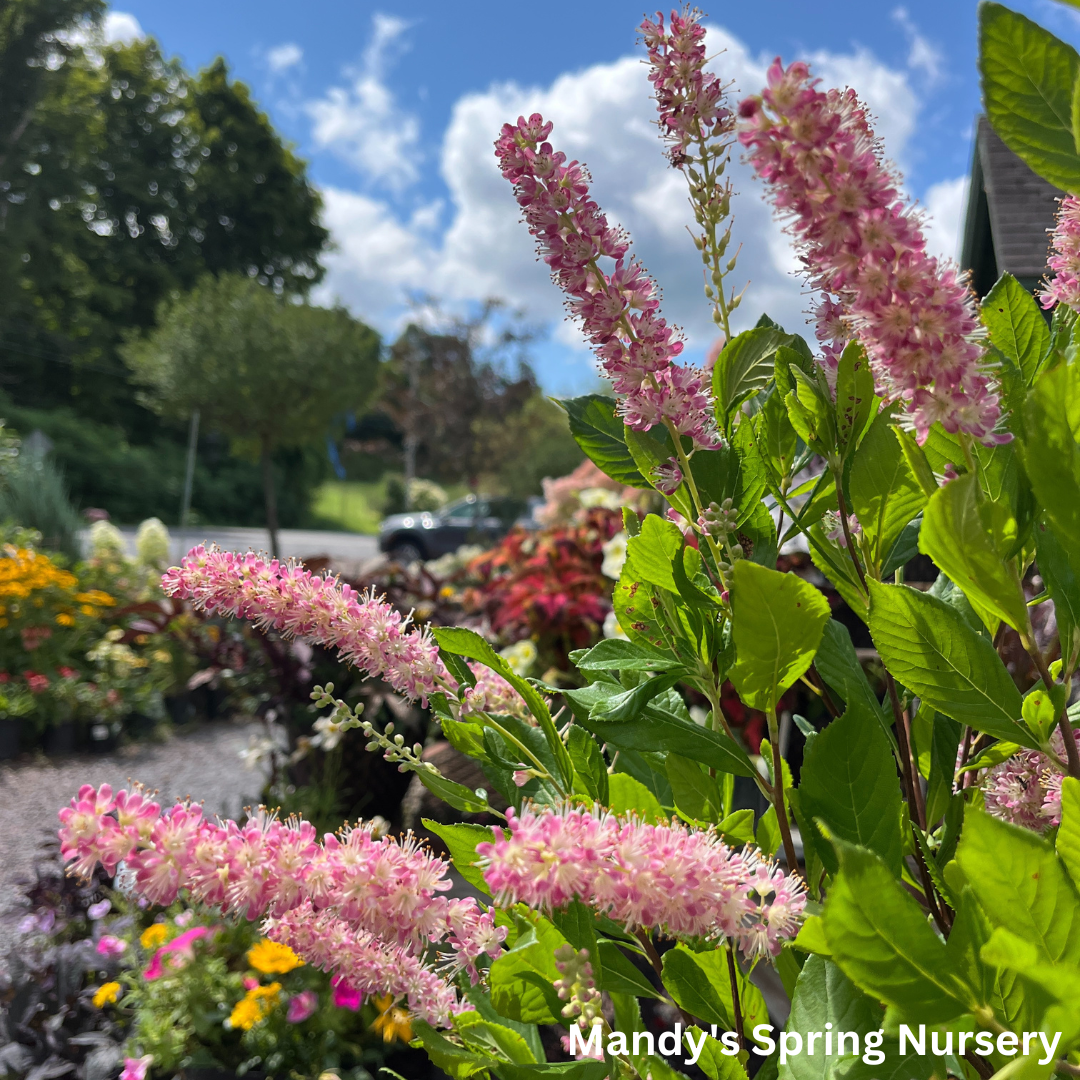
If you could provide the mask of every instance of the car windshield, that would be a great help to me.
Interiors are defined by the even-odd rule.
[[[462,499],[445,507],[441,512],[441,517],[445,519],[474,519],[480,506],[476,500]]]

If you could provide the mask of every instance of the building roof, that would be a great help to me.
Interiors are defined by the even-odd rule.
[[[1058,199],[1063,192],[1033,172],[995,133],[985,116],[978,119],[961,263],[963,268],[971,271],[973,284],[979,295],[984,295],[1002,273],[1008,272],[1032,289],[1045,272],[1049,241],[1047,232],[1053,225]]]

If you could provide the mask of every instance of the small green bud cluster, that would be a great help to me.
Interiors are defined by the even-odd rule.
[[[601,995],[596,987],[588,949],[575,950],[572,945],[566,944],[554,951],[556,966],[562,976],[552,984],[560,1000],[567,1002],[562,1011],[563,1018],[576,1019],[581,1028],[591,1027],[601,1016]]]
[[[738,515],[731,498],[727,498],[720,505],[714,501],[703,511],[699,523],[704,530],[715,539],[723,539],[736,532]]]

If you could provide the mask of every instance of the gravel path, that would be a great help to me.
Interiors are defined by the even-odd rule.
[[[97,785],[108,782],[117,788],[134,779],[159,790],[161,801],[190,797],[203,802],[207,813],[235,816],[258,799],[264,777],[243,767],[238,755],[247,746],[250,736],[263,731],[261,723],[234,724],[219,722],[182,734],[176,734],[162,744],[138,743],[110,755],[75,756],[13,766],[0,766],[0,958],[6,953],[19,919],[17,879],[31,873],[41,842],[57,831],[57,813],[85,782]]]

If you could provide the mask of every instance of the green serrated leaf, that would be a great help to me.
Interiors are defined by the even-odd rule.
[[[677,809],[696,821],[718,822],[722,813],[722,802],[716,780],[708,775],[697,762],[669,752],[666,759],[666,769]]]
[[[838,444],[843,448],[853,448],[864,430],[874,402],[874,379],[863,345],[855,338],[846,345],[841,356],[837,372],[836,395],[836,420]]]
[[[985,609],[1020,632],[1026,632],[1028,621],[1026,599],[1015,569],[1002,556],[1015,545],[1017,525],[1007,506],[981,499],[977,475],[966,474],[940,488],[925,506],[919,540],[920,551],[929,556],[964,593],[976,608]]]
[[[829,892],[823,914],[824,932],[834,961],[854,984],[872,997],[894,1007],[901,1016],[943,1023],[965,1013],[973,1003],[973,993],[967,989],[945,946],[929,925],[923,911],[877,855],[836,839],[840,870]]]
[[[1017,365],[1026,386],[1031,385],[1049,348],[1050,331],[1042,312],[1032,295],[1009,273],[1002,276],[983,300],[980,309],[982,323],[989,329],[992,344]]]
[[[1072,126],[1072,95],[1080,68],[1080,57],[1074,49],[1026,17],[990,0],[979,6],[979,62],[985,111],[995,131],[1008,147],[1047,181],[1066,191],[1080,191],[1080,162]]]
[[[932,707],[958,721],[1000,738],[1035,748],[1034,739],[1018,721],[1023,708],[1020,694],[991,643],[974,631],[957,611],[938,599],[906,586],[870,582],[870,632],[884,663],[895,678]]]
[[[608,808],[615,813],[626,816],[633,814],[641,820],[652,823],[667,821],[667,817],[655,795],[643,784],[625,773],[614,773],[609,776],[609,793]]]
[[[786,574],[743,560],[736,563],[732,571],[731,600],[733,615],[733,636],[737,651],[737,660],[730,676],[744,702],[750,707],[764,710],[773,708],[780,695],[807,670],[819,645],[830,611],[828,603],[820,591],[792,573]]]
[[[475,850],[478,843],[492,842],[493,834],[491,828],[468,823],[454,824],[443,824],[427,819],[422,819],[425,828],[439,836],[446,844],[455,867],[464,879],[486,894],[491,895],[481,869],[473,864],[476,858]]]
[[[567,413],[571,433],[584,453],[607,475],[620,483],[637,488],[649,489],[653,485],[641,474],[625,441],[623,421],[615,414],[615,400],[596,394],[591,394],[571,399],[554,399]]]
[[[854,705],[817,735],[803,762],[799,792],[800,807],[808,820],[820,820],[827,826],[829,835],[860,845],[877,853],[896,877],[900,876],[903,843],[901,833],[901,798],[895,761],[890,744],[871,715]],[[830,845],[825,843],[818,848],[829,872],[836,874],[838,861]]]
[[[709,1024],[715,1023],[728,1030],[734,1030],[732,995],[726,947],[716,948],[697,954],[684,945],[676,945],[663,955],[662,980],[665,988],[679,1005],[693,1016]],[[760,990],[750,982],[736,965],[736,974],[745,1034],[750,1036],[755,1025],[768,1022],[767,1008]]]
[[[776,327],[759,327],[737,334],[722,349],[713,368],[713,389],[718,407],[725,419],[748,397],[765,388],[773,377],[775,353],[780,346],[790,346],[792,337]]]

